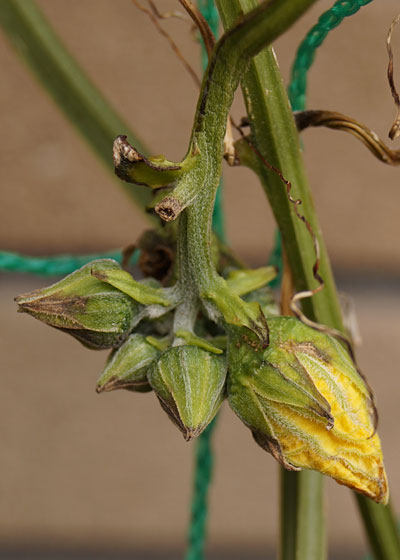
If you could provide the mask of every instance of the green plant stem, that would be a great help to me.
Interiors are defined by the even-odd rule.
[[[303,199],[303,211],[312,217],[314,231],[319,232],[304,169],[297,133],[278,67],[272,49],[267,48],[253,59],[242,81],[242,87],[256,145],[266,159],[292,181],[295,189],[295,196]],[[299,473],[282,473],[281,522],[281,542],[280,557],[284,560],[321,560],[326,557],[325,542],[325,523],[323,509],[323,478],[318,472],[304,471]],[[284,186],[278,176],[268,171],[262,163],[257,160],[256,167],[272,207],[286,247],[291,268],[297,281],[297,290],[303,290],[315,285],[312,270],[315,258],[314,248],[308,233],[304,226],[295,215],[288,200]],[[329,262],[324,254],[322,265],[327,291],[332,295],[332,299],[322,299],[317,309],[315,300],[307,303],[306,314],[328,324],[334,322],[342,328],[341,317],[332,302],[337,302]],[[251,0],[217,0],[223,25],[227,29],[244,13],[257,4]]]
[[[299,483],[298,473],[280,468],[280,535],[279,554],[280,560],[291,560],[295,559],[296,553],[297,525],[298,499],[298,481]]]
[[[398,527],[396,523],[396,519],[390,501],[387,506],[383,506],[372,501],[359,494],[354,493],[364,524],[365,533],[369,543],[372,552],[376,560],[398,560],[400,557],[400,543]]]
[[[268,162],[282,172],[283,176],[292,183],[292,197],[302,199],[301,212],[305,214],[317,236],[321,252],[320,273],[324,279],[325,287],[322,293],[304,301],[303,307],[307,317],[343,331],[343,325],[334,282],[325,246],[321,235],[303,162],[297,132],[290,107],[280,73],[273,51],[269,47],[253,59],[242,81],[242,87],[251,123],[252,136],[258,149]],[[315,252],[311,236],[301,221],[295,216],[293,205],[289,202],[285,187],[278,175],[266,168],[260,160],[256,159],[256,168],[265,191],[268,197],[278,225],[294,278],[296,290],[300,291],[317,287],[312,270],[315,260]],[[223,22],[229,17],[230,22],[237,20],[237,12],[250,10],[256,4],[255,0],[217,0],[217,5],[225,6],[225,10],[221,9],[221,18]]]
[[[325,524],[323,506],[323,477],[314,475],[319,474],[309,470],[294,472],[280,468],[280,524],[281,528],[279,556],[280,560],[313,559],[321,559],[326,557],[326,550]]]
[[[114,173],[112,157],[112,143],[118,134],[127,134],[138,150],[144,153],[145,149],[135,135],[112,108],[69,53],[33,0],[7,0],[0,2],[0,23],[15,50],[27,64],[42,85],[86,140],[90,147],[105,165],[110,172]],[[150,189],[117,181],[142,210],[151,199]]]
[[[324,481],[322,475],[310,470],[304,470],[293,474],[297,475],[298,497],[297,521],[296,544],[296,560],[304,559],[317,559],[322,560],[326,557],[325,515],[324,514],[323,499]]]
[[[221,171],[223,152],[223,137],[225,132],[226,122],[236,88],[252,56],[264,46],[269,44],[288,28],[316,0],[282,0],[278,2],[264,2],[244,18],[239,25],[224,35],[217,44],[208,66],[203,82],[197,107],[189,151],[195,147],[198,153],[198,160],[193,169],[186,173],[183,188],[190,184],[196,184],[196,199],[187,209],[187,245],[185,249],[193,271],[193,277],[204,284],[200,288],[208,289],[213,283],[216,277],[216,272],[212,262],[211,247],[211,220],[215,197]],[[176,191],[183,187],[178,184]]]
[[[241,83],[251,123],[252,139],[264,158],[293,183],[292,197],[302,199],[301,211],[307,217],[317,237],[321,253],[320,272],[325,284],[324,290],[302,304],[307,317],[343,331],[340,307],[326,249],[322,238],[305,172],[297,133],[286,94],[272,49],[266,49],[253,59]],[[311,560],[324,558],[322,478],[317,472],[301,473],[293,475],[297,482],[294,502],[283,497],[281,518],[284,522],[282,529],[282,541],[287,544],[281,554],[284,559]],[[301,221],[296,216],[286,194],[286,190],[279,177],[257,160],[255,166],[274,213],[283,241],[297,291],[314,288],[316,284],[312,271],[315,259],[315,253],[311,237]],[[361,508],[366,526],[371,532],[371,547],[376,551],[376,542],[380,542],[379,529],[385,524],[385,534],[390,533],[391,546],[386,548],[377,558],[387,560],[398,560],[400,556],[400,546],[393,516],[390,508],[372,503],[368,498],[357,495],[357,500]],[[228,25],[238,18],[241,10],[246,11],[256,6],[254,0],[216,0],[224,25]],[[297,506],[297,528],[295,541],[292,532],[293,518],[290,509]],[[296,484],[291,478],[290,485],[292,491]],[[289,475],[282,475],[285,482]]]

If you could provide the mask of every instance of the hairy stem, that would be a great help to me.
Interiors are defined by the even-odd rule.
[[[223,152],[223,140],[228,115],[233,99],[234,93],[251,59],[259,50],[268,45],[287,29],[315,0],[273,0],[262,4],[241,19],[240,23],[226,33],[216,45],[205,75],[197,107],[190,146],[190,150],[198,153],[198,164],[185,175],[185,183],[196,184],[197,192],[195,200],[187,209],[187,249],[194,277],[204,284],[206,290],[215,281],[216,275],[211,256],[211,221],[216,191],[221,171]]]
[[[359,494],[354,494],[364,523],[365,533],[375,560],[396,560],[400,558],[400,539],[395,516],[390,501],[387,506],[380,505]]]

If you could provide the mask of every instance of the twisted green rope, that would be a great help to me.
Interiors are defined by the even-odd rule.
[[[314,60],[316,49],[321,46],[330,31],[340,25],[344,18],[348,17],[354,14],[363,6],[371,2],[373,0],[338,0],[333,6],[319,17],[317,24],[312,27],[303,40],[298,48],[292,68],[290,84],[288,88],[288,93],[293,111],[304,110],[306,105],[307,74]]]
[[[217,191],[213,215],[213,230],[221,241],[226,241],[225,223],[222,200],[222,182],[221,182]],[[197,4],[200,11],[207,21],[215,37],[218,37],[219,21],[219,15],[214,3],[214,0],[198,0]],[[207,68],[208,62],[208,55],[203,41],[201,41],[201,56],[203,71]]]
[[[65,255],[60,255],[49,257],[39,257],[25,256],[14,252],[0,251],[0,270],[12,272],[19,272],[35,274],[43,276],[61,276],[66,275],[83,266],[93,260],[101,258],[110,258],[122,263],[122,252],[116,250],[99,254],[77,256]],[[135,252],[131,260],[132,264],[136,262],[138,257],[138,252]]]
[[[191,507],[191,519],[189,528],[188,539],[189,542],[185,560],[202,560],[204,557],[204,550],[206,531],[208,512],[208,491],[210,486],[213,470],[214,457],[211,442],[212,435],[216,424],[215,418],[198,439],[195,450],[195,466],[193,488],[193,493]]]
[[[319,17],[318,21],[308,32],[298,48],[292,68],[290,83],[288,87],[288,95],[293,111],[305,110],[306,105],[307,75],[309,70],[313,63],[317,48],[321,46],[330,31],[337,27],[345,18],[354,14],[363,6],[370,3],[373,0],[338,0],[330,9],[326,11]],[[277,266],[279,270],[279,274],[271,283],[272,288],[280,285],[282,277],[282,244],[280,232],[276,232],[275,244],[269,259],[269,264]]]

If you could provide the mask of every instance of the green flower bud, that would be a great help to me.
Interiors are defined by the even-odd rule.
[[[88,264],[51,286],[16,297],[20,312],[26,312],[45,323],[72,335],[87,347],[94,349],[103,349],[117,347],[121,344],[132,329],[139,321],[143,315],[143,308],[130,297],[118,289],[96,278],[91,273],[94,265],[98,271],[121,270],[120,264],[110,259],[101,259]]]
[[[338,341],[329,335],[317,331],[290,317],[275,317],[269,319],[270,341],[269,347],[263,350],[258,347],[257,340],[251,341],[243,330],[230,337],[229,356],[228,396],[231,407],[251,430],[257,443],[272,454],[286,469],[297,470],[303,467],[317,470],[379,502],[386,503],[388,496],[387,484],[379,439],[375,432],[373,403],[368,389],[355,368],[351,358]]]
[[[162,406],[172,420],[182,432],[186,441],[198,436],[207,426],[215,416],[224,398],[224,387],[226,375],[226,364],[224,358],[195,346],[186,345],[173,347],[164,352],[148,374],[148,379]]]
[[[97,383],[96,391],[99,393],[124,388],[134,391],[143,392],[151,391],[151,387],[148,382],[147,376],[147,372],[152,363],[159,357],[160,351],[152,344],[147,341],[145,337],[139,334],[132,334],[127,339],[120,347],[111,353],[104,369]]]

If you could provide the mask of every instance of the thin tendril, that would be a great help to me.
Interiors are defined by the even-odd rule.
[[[158,18],[155,14],[153,9],[149,9],[144,6],[137,0],[132,0],[133,4],[140,10],[147,14],[157,29],[159,33],[165,37],[168,41],[172,49],[176,55],[185,67],[191,76],[198,87],[202,86],[201,85],[201,81],[194,70],[183,55],[179,49],[175,42],[172,38],[163,28],[159,23]],[[149,1],[150,6],[152,7],[152,3]]]
[[[397,108],[397,115],[393,124],[389,132],[389,138],[393,140],[400,135],[400,98],[394,83],[394,79],[393,70],[394,70],[393,53],[391,45],[392,35],[395,26],[400,19],[400,14],[395,17],[390,26],[388,32],[386,41],[389,60],[388,64],[387,75],[390,88],[395,104]]]

